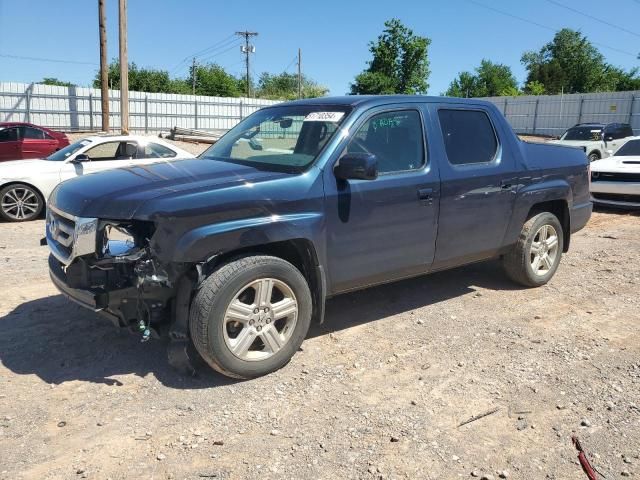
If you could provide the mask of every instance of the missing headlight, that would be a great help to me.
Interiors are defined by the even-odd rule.
[[[148,222],[125,222],[103,221],[101,227],[101,240],[99,244],[99,252],[103,258],[114,258],[133,255],[145,249],[149,243],[149,239],[153,233],[153,225]]]

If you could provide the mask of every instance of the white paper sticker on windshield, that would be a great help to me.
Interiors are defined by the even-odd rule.
[[[304,121],[312,121],[333,122],[337,122],[344,116],[344,112],[312,112],[305,117]]]

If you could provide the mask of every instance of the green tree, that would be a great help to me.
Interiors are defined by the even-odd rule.
[[[169,76],[168,71],[144,68],[140,68],[133,62],[129,64],[128,74],[130,91],[140,91],[154,93],[179,93],[174,91],[176,86]],[[108,69],[109,81],[113,89],[120,89],[120,65],[118,60],[114,58],[109,65]],[[100,88],[100,76],[98,71],[93,82],[94,88]]]
[[[258,83],[257,96],[261,98],[280,100],[290,100],[298,98],[298,78],[296,74],[291,74],[284,72],[280,74],[271,74],[264,72],[259,78]],[[302,98],[311,98],[325,96],[328,92],[328,88],[317,84],[316,82],[303,75],[302,78]]]
[[[351,87],[351,94],[388,94],[392,93],[409,94],[425,93],[429,87],[428,80],[430,73],[428,55],[428,48],[431,42],[430,38],[414,35],[413,31],[402,24],[400,20],[395,18],[385,22],[385,29],[375,42],[369,42],[369,49],[372,55],[372,60],[368,62],[368,68],[358,75]]]
[[[524,93],[530,95],[542,95],[546,93],[545,87],[543,83],[539,81],[531,81],[525,85]]]
[[[524,52],[521,61],[528,71],[526,84],[536,81],[542,83],[549,94],[570,93],[585,93],[606,90],[610,84],[605,75],[607,65],[603,55],[580,32],[566,28],[557,32],[552,40],[536,52]]]
[[[517,80],[508,66],[496,63],[483,59],[480,65],[475,69],[475,73],[465,72],[461,72],[458,76],[450,85],[444,95],[455,97],[477,97],[500,96],[513,96],[521,94],[518,88]]]
[[[216,64],[208,64],[204,65],[197,65],[195,70],[196,76],[196,94],[199,95],[229,97],[238,97],[244,95],[246,90],[241,89],[241,84],[237,78],[227,72],[220,66]],[[185,81],[188,85],[188,93],[192,93],[193,69],[191,67],[189,78]]]
[[[76,85],[70,82],[66,82],[58,79],[54,77],[46,77],[41,80],[40,84],[56,86],[71,87],[76,86]]]

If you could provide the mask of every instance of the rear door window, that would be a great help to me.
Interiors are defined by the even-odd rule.
[[[45,138],[44,132],[42,130],[35,128],[26,126],[21,128],[22,133],[21,137],[24,139],[35,140],[41,140]]]
[[[176,156],[176,152],[165,146],[158,144],[154,143],[150,143],[144,146],[144,158],[171,158]]]
[[[479,110],[451,109],[439,109],[438,115],[448,160],[453,165],[479,164],[492,162],[496,156],[499,146],[495,131],[489,117],[486,112]]]

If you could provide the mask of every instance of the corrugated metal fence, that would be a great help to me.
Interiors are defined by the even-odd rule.
[[[129,92],[130,130],[138,132],[152,132],[167,131],[174,126],[207,130],[225,130],[230,128],[243,118],[264,106],[279,103],[275,101],[249,98],[230,98],[136,92]],[[100,90],[81,87],[64,87],[34,84],[0,82],[0,121],[24,121],[51,128],[67,131],[96,131],[101,129],[101,101]],[[110,128],[117,131],[120,127],[120,99],[118,90],[110,90]]]
[[[640,91],[582,94],[505,97],[495,97],[485,98],[493,103],[501,110],[516,132],[523,134],[552,135],[560,135],[567,129],[576,124],[589,122],[616,123],[629,123],[634,130],[634,135],[640,135]]]

